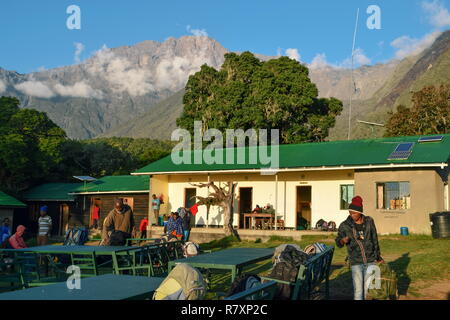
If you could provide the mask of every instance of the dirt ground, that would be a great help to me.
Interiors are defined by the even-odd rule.
[[[421,284],[416,284],[417,287],[423,287],[416,290],[421,296],[405,295],[400,295],[398,300],[450,300],[450,279],[446,280],[442,280],[434,283],[430,285],[423,284],[424,288]]]

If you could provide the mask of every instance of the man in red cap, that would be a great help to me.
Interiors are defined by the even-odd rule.
[[[372,272],[367,272],[369,267],[377,262],[382,263],[384,262],[380,254],[380,249],[378,241],[377,232],[373,218],[363,215],[363,199],[359,196],[355,196],[349,206],[349,215],[345,221],[340,224],[336,241],[337,246],[341,248],[345,245],[347,246],[348,256],[351,267],[355,300],[364,300],[367,293],[369,282],[368,280]]]

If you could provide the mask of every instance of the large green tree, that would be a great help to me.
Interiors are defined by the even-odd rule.
[[[412,107],[408,108],[402,105],[398,106],[396,113],[391,113],[386,125],[385,136],[398,136],[415,135],[438,134],[443,134],[450,133],[450,82],[439,86],[428,86],[419,91],[415,92],[412,97]]]
[[[32,183],[46,178],[53,170],[62,159],[61,146],[66,138],[65,132],[50,120],[45,113],[29,109],[19,109],[20,102],[16,98],[8,97],[0,97],[0,188],[15,193],[26,188]]]
[[[193,133],[193,122],[197,120],[203,122],[203,130],[210,128],[216,128],[223,132],[227,129],[280,129],[280,143],[295,143],[311,141],[323,141],[328,135],[329,129],[335,125],[335,118],[342,110],[342,102],[334,98],[318,98],[318,90],[315,84],[310,81],[308,74],[308,68],[296,61],[287,57],[282,57],[263,62],[258,59],[250,52],[245,52],[239,55],[234,53],[225,53],[225,60],[220,71],[206,65],[202,66],[200,71],[189,77],[183,99],[184,107],[183,113],[177,121],[177,125],[188,130]]]

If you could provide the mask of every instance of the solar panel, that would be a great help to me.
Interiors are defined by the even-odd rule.
[[[417,141],[421,143],[426,142],[435,142],[442,141],[443,137],[443,135],[435,135],[437,136],[432,136],[422,137]]]
[[[95,181],[98,179],[88,176],[75,176],[73,177],[79,180],[84,181],[90,182]]]
[[[412,151],[414,144],[413,142],[409,143],[401,143],[396,146],[395,150],[391,153],[387,159],[388,160],[404,160],[408,159]]]

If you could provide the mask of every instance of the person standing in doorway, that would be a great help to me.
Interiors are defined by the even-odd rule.
[[[159,212],[160,210],[161,200],[155,195],[157,194],[153,194],[152,197],[152,207],[155,219],[155,225],[158,225]]]
[[[354,292],[354,300],[364,300],[367,294],[369,284],[368,280],[372,273],[368,269],[377,263],[384,263],[380,253],[380,249],[378,241],[377,232],[373,218],[363,214],[363,199],[359,196],[355,196],[349,206],[349,215],[345,221],[340,224],[337,237],[335,240],[338,247],[347,246],[348,257],[351,267]]]
[[[48,214],[48,207],[45,205],[40,208],[40,216],[38,220],[38,231],[37,244],[38,246],[47,245],[48,243],[49,238],[51,234],[52,226],[52,220],[50,216]]]

